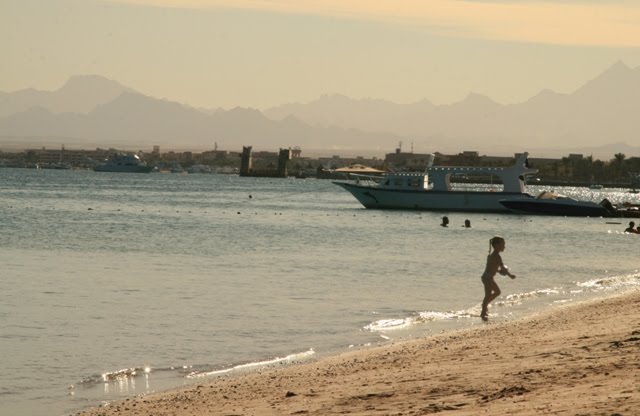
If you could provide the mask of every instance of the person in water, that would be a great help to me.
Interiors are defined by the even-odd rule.
[[[469,219],[466,219],[464,223],[464,227],[467,228],[471,228],[471,223]]]
[[[488,307],[491,302],[501,294],[500,288],[499,288],[494,279],[495,274],[499,273],[502,275],[506,275],[515,280],[516,275],[511,274],[508,269],[503,263],[500,253],[505,250],[506,243],[503,237],[495,236],[490,240],[490,253],[487,258],[487,262],[485,270],[481,278],[484,286],[485,295],[482,304],[481,318],[484,320],[488,320]],[[491,252],[491,248],[493,248],[493,252]]]
[[[444,227],[448,227],[449,221],[448,217],[443,215],[442,220],[441,226]]]
[[[635,223],[632,221],[630,221],[629,224],[628,228],[625,229],[624,232],[629,233],[636,233],[635,227]]]

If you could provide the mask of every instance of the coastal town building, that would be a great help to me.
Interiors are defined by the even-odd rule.
[[[337,154],[327,157],[306,157],[300,147],[280,149],[287,152],[286,167],[282,165],[280,152],[261,150],[252,152],[252,170],[266,172],[270,170],[286,171],[286,176],[307,177],[317,176],[317,172],[340,169],[348,170],[368,168],[385,171],[424,171],[434,156],[434,166],[510,166],[518,155],[508,156],[481,155],[478,151],[466,150],[456,154],[404,152],[399,145],[395,152],[386,154],[383,158],[358,156],[354,157],[343,157]],[[160,171],[183,172],[194,166],[207,168],[197,170],[230,173],[239,173],[242,152],[221,150],[216,145],[214,149],[200,152],[188,151],[162,151],[158,145],[146,152],[141,150],[134,152],[111,148],[107,149],[97,148],[92,150],[70,149],[64,146],[57,148],[34,148],[23,151],[0,151],[0,167],[67,169],[91,169],[117,153],[135,153],[148,164]],[[587,184],[600,183],[610,186],[629,183],[633,177],[636,182],[640,174],[640,157],[627,157],[620,153],[613,155],[612,159],[603,161],[578,153],[572,153],[560,158],[529,158],[529,165],[539,170],[534,180],[552,184]]]

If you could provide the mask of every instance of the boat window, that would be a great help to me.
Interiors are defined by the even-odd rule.
[[[407,185],[410,187],[420,187],[422,184],[422,182],[420,178],[409,178],[407,181]]]

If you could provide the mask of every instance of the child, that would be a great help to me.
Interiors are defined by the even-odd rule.
[[[489,303],[499,296],[501,292],[494,279],[495,274],[507,275],[514,279],[517,277],[510,273],[507,267],[504,266],[500,254],[505,248],[505,239],[499,236],[494,236],[490,241],[490,253],[487,258],[487,262],[486,267],[481,279],[484,285],[485,295],[482,304],[481,318],[486,321],[488,318],[488,307]],[[491,252],[491,247],[493,247],[493,252]]]

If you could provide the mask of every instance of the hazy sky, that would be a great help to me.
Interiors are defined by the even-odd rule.
[[[289,102],[307,102],[325,94],[343,94],[355,98],[381,98],[404,104],[425,98],[439,105],[461,100],[470,92],[485,94],[503,104],[525,101],[545,88],[570,93],[620,60],[633,67],[640,66],[640,0],[391,0],[387,1],[365,0],[0,0],[0,91],[8,92],[30,87],[55,91],[72,75],[100,74],[153,97],[170,99],[201,107],[252,107],[261,109]]]

